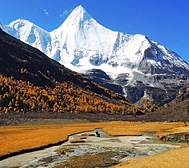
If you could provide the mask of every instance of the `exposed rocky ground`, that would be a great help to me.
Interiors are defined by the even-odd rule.
[[[176,143],[186,143],[185,136],[184,138],[185,133],[179,133],[177,134],[172,134],[165,136],[162,137],[161,140],[164,141]]]

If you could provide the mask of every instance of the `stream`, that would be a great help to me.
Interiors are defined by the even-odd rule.
[[[80,133],[69,136],[68,141],[58,146],[55,146],[38,151],[22,154],[5,159],[0,162],[0,168],[14,168],[12,167],[20,168],[45,168],[43,167],[51,168],[69,159],[70,157],[75,156],[90,155],[94,155],[105,152],[116,152],[116,156],[110,158],[120,163],[128,160],[141,158],[153,155],[159,153],[177,148],[181,146],[159,143],[157,143],[157,138],[151,135],[135,136],[122,136],[112,137],[108,135],[100,129],[95,129],[94,131]],[[83,134],[90,134],[90,136],[86,136],[83,140],[85,142],[77,143],[69,142],[80,137],[84,137]],[[99,137],[94,136],[96,131],[97,130],[101,136]]]

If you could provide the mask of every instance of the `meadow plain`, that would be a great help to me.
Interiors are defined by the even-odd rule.
[[[51,146],[67,141],[69,135],[72,135],[81,132],[94,130],[96,128],[100,128],[109,135],[114,136],[133,136],[147,134],[152,134],[160,139],[164,136],[171,134],[185,133],[189,132],[189,127],[181,122],[172,122],[168,123],[162,122],[129,122],[114,121],[110,122],[90,123],[64,124],[38,125],[9,126],[2,126],[0,130],[0,156],[1,160],[8,157],[26,152],[40,149]],[[127,161],[127,162],[117,165],[117,167],[150,167],[153,165],[160,168],[163,163],[166,167],[172,166],[173,167],[179,167],[180,164],[182,167],[186,167],[188,160],[189,147],[183,144],[183,147],[171,151],[165,152],[152,156],[141,159]]]

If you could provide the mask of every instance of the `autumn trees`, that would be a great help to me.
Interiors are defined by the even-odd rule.
[[[20,80],[16,80],[12,77],[6,77],[0,74],[0,110],[6,113],[10,111],[19,112],[36,111],[40,110],[41,111],[64,112],[77,113],[85,112],[90,113],[103,113],[107,112],[113,114],[113,113],[126,114],[129,104],[125,101],[116,101],[106,97],[103,95],[96,94],[88,90],[84,90],[81,88],[71,83],[66,82],[62,83],[56,82],[56,87],[54,88],[34,86],[32,83]]]

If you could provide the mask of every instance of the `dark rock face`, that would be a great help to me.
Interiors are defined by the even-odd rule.
[[[119,85],[124,86],[128,84],[128,82],[129,74],[125,73],[121,73],[123,74],[119,74],[116,78],[115,80],[114,78],[114,82]]]
[[[103,71],[99,69],[91,69],[93,70],[89,70],[84,73],[86,74],[82,74],[87,77],[91,80],[100,85],[103,87],[107,88],[115,92],[116,93],[124,94],[123,91],[122,86],[118,84],[114,83],[114,81],[112,81],[110,77]]]
[[[127,100],[129,100],[133,103],[135,103],[141,99],[144,95],[145,88],[143,87],[139,87],[125,86],[124,90],[125,88],[125,93]]]
[[[111,79],[105,72],[99,69],[94,69],[86,71],[84,75],[93,81],[104,87],[105,87],[117,93],[123,94],[129,102],[134,103],[138,105],[140,105],[139,101],[144,97],[151,101],[151,102],[156,104],[159,105],[163,105],[166,103],[168,103],[174,99],[175,99],[178,94],[180,88],[184,86],[185,84],[189,82],[189,75],[185,74],[161,74],[149,75],[145,75],[141,78],[140,79],[141,75],[138,73],[134,73],[136,79],[135,80],[135,84],[133,85],[129,85],[129,75],[131,74],[125,73],[119,74],[115,79]],[[146,82],[142,81],[141,80],[146,80],[144,81]]]
[[[134,103],[139,106],[140,106],[140,100],[143,98],[150,100],[153,103],[160,105],[165,105],[163,104],[167,103],[176,97],[176,93],[172,92],[172,90],[169,90],[167,91],[168,93],[163,89],[155,87],[151,87],[140,83],[140,85],[138,85],[135,87],[129,86],[125,86],[125,94],[127,95],[126,98],[131,101],[130,102]],[[172,94],[172,99],[168,98],[171,97],[167,95],[171,94],[170,95]]]
[[[146,74],[182,74],[188,74],[189,72],[188,68],[187,67],[183,65],[181,66],[176,64],[172,64],[170,60],[166,60],[161,56],[166,55],[160,49],[149,40],[150,44],[151,42],[151,47],[147,48],[144,52],[144,56],[143,60],[139,63],[138,69],[142,72]],[[175,52],[171,51],[168,51],[171,53],[175,55],[175,57],[176,57],[181,60],[180,56],[178,56]],[[149,60],[153,60],[156,64],[155,65],[150,63]],[[188,64],[184,61],[183,59],[183,64]],[[171,58],[169,59],[173,59],[175,58]],[[154,54],[155,53],[157,54]]]

